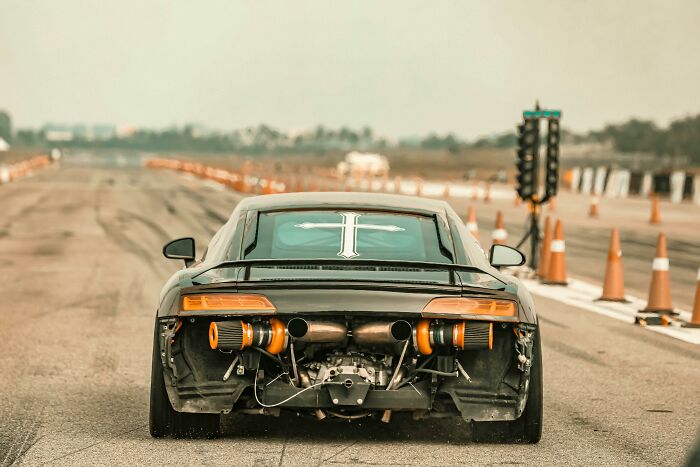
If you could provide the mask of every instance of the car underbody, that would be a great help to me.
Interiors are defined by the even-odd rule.
[[[467,421],[515,421],[523,413],[527,400],[536,324],[464,320],[426,319],[419,316],[391,319],[360,315],[314,313],[273,316],[229,316],[167,317],[158,320],[156,335],[168,398],[176,412],[217,414],[236,413],[278,415],[283,408],[322,419],[328,417],[348,418],[376,417],[388,422],[393,411],[410,411],[414,418],[460,416]]]

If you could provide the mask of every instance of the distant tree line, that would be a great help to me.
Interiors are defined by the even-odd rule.
[[[368,125],[356,130],[346,127],[334,129],[320,125],[312,129],[301,132],[284,132],[267,125],[261,125],[227,132],[206,130],[194,125],[188,125],[157,130],[140,129],[126,134],[114,134],[109,137],[93,138],[78,136],[56,144],[68,147],[131,149],[153,151],[186,151],[260,153],[294,153],[323,152],[331,150],[380,150],[390,147],[444,150],[454,154],[468,148],[515,148],[517,141],[515,129],[470,141],[463,140],[451,133],[441,135],[434,133],[421,137],[392,141],[377,136]],[[609,124],[601,129],[581,134],[562,129],[561,139],[565,143],[575,144],[588,143],[607,143],[620,153],[649,153],[659,155],[684,155],[696,163],[700,163],[700,114],[675,120],[666,128],[660,128],[653,121],[635,119],[619,124]],[[47,140],[47,129],[20,129],[13,135],[11,120],[8,113],[0,111],[0,137],[17,145],[35,146],[54,144]]]

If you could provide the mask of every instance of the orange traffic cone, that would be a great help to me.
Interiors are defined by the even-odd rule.
[[[647,305],[643,312],[653,312],[661,314],[669,314],[673,315],[677,314],[673,309],[670,291],[669,261],[667,253],[667,244],[665,235],[661,232],[658,238],[656,254],[652,264],[652,277]]]
[[[416,196],[422,196],[423,194],[423,181],[421,178],[417,177],[415,178],[416,192]]]
[[[485,203],[489,203],[491,200],[491,185],[492,184],[488,183],[486,185],[484,197],[484,201]]]
[[[516,207],[521,205],[522,201],[519,195],[516,192],[514,199],[514,206],[516,206]]]
[[[551,246],[552,234],[550,218],[548,215],[545,219],[544,228],[544,236],[541,247],[540,252],[539,265],[537,273],[540,278],[546,278],[548,274],[551,254]]]
[[[443,192],[443,198],[449,198],[450,196],[450,185],[449,183],[445,183],[445,184]]]
[[[655,194],[651,194],[651,201],[652,205],[651,208],[651,212],[650,223],[657,225],[661,223],[660,207],[659,202],[659,197]]]
[[[611,237],[602,295],[598,300],[604,301],[627,302],[624,292],[624,278],[621,258],[622,254],[620,244],[619,232],[617,228],[612,228]]]
[[[591,198],[591,202],[588,213],[588,217],[593,218],[597,218],[599,215],[598,208],[599,198],[595,196]]]
[[[495,229],[492,233],[492,244],[505,244],[508,235],[504,225],[503,213],[499,210],[496,217]]]
[[[472,187],[471,197],[472,201],[476,201],[478,198],[478,190],[477,183],[474,179],[474,181],[472,181],[472,184],[471,189]]]
[[[565,256],[565,246],[563,226],[562,222],[558,219],[555,224],[554,231],[554,235],[550,247],[550,255],[549,268],[546,279],[542,283],[553,285],[567,285],[567,278]]]
[[[699,268],[697,279],[698,282],[695,294],[694,301],[694,305],[690,322],[683,325],[686,327],[700,328],[700,270]]]
[[[473,207],[469,206],[468,210],[466,227],[474,238],[478,241],[479,240],[478,225]]]
[[[401,193],[401,187],[402,179],[400,176],[396,176],[395,178],[394,176],[393,191],[394,193],[399,194]]]
[[[549,201],[548,206],[550,212],[556,212],[557,208],[557,199],[556,197],[552,197]]]

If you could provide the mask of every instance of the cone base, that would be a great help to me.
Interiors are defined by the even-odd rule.
[[[639,311],[639,312],[644,313],[652,313],[660,315],[674,316],[678,316],[680,314],[672,309],[659,309],[651,308],[647,307],[647,308],[640,310]]]
[[[626,303],[630,303],[630,301],[625,298],[616,298],[601,297],[593,301],[606,301],[611,302]]]
[[[541,281],[542,284],[547,285],[554,285],[567,286],[569,282],[565,281],[548,281],[544,280],[546,281]]]
[[[635,318],[635,324],[642,326],[667,326],[671,324],[671,319],[664,315],[656,315],[648,316],[650,315],[643,316],[638,314]]]

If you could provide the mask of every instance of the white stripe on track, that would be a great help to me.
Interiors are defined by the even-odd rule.
[[[634,323],[635,317],[646,305],[646,300],[631,296],[625,296],[630,303],[595,301],[602,293],[602,288],[577,279],[569,279],[568,286],[555,286],[542,284],[535,280],[527,279],[520,279],[532,293],[561,302],[565,304],[596,313],[629,323]],[[686,328],[675,326],[645,326],[648,330],[664,334],[689,343],[700,345],[700,329]],[[690,321],[691,315],[688,311],[675,309],[680,313],[679,317],[686,321]]]

